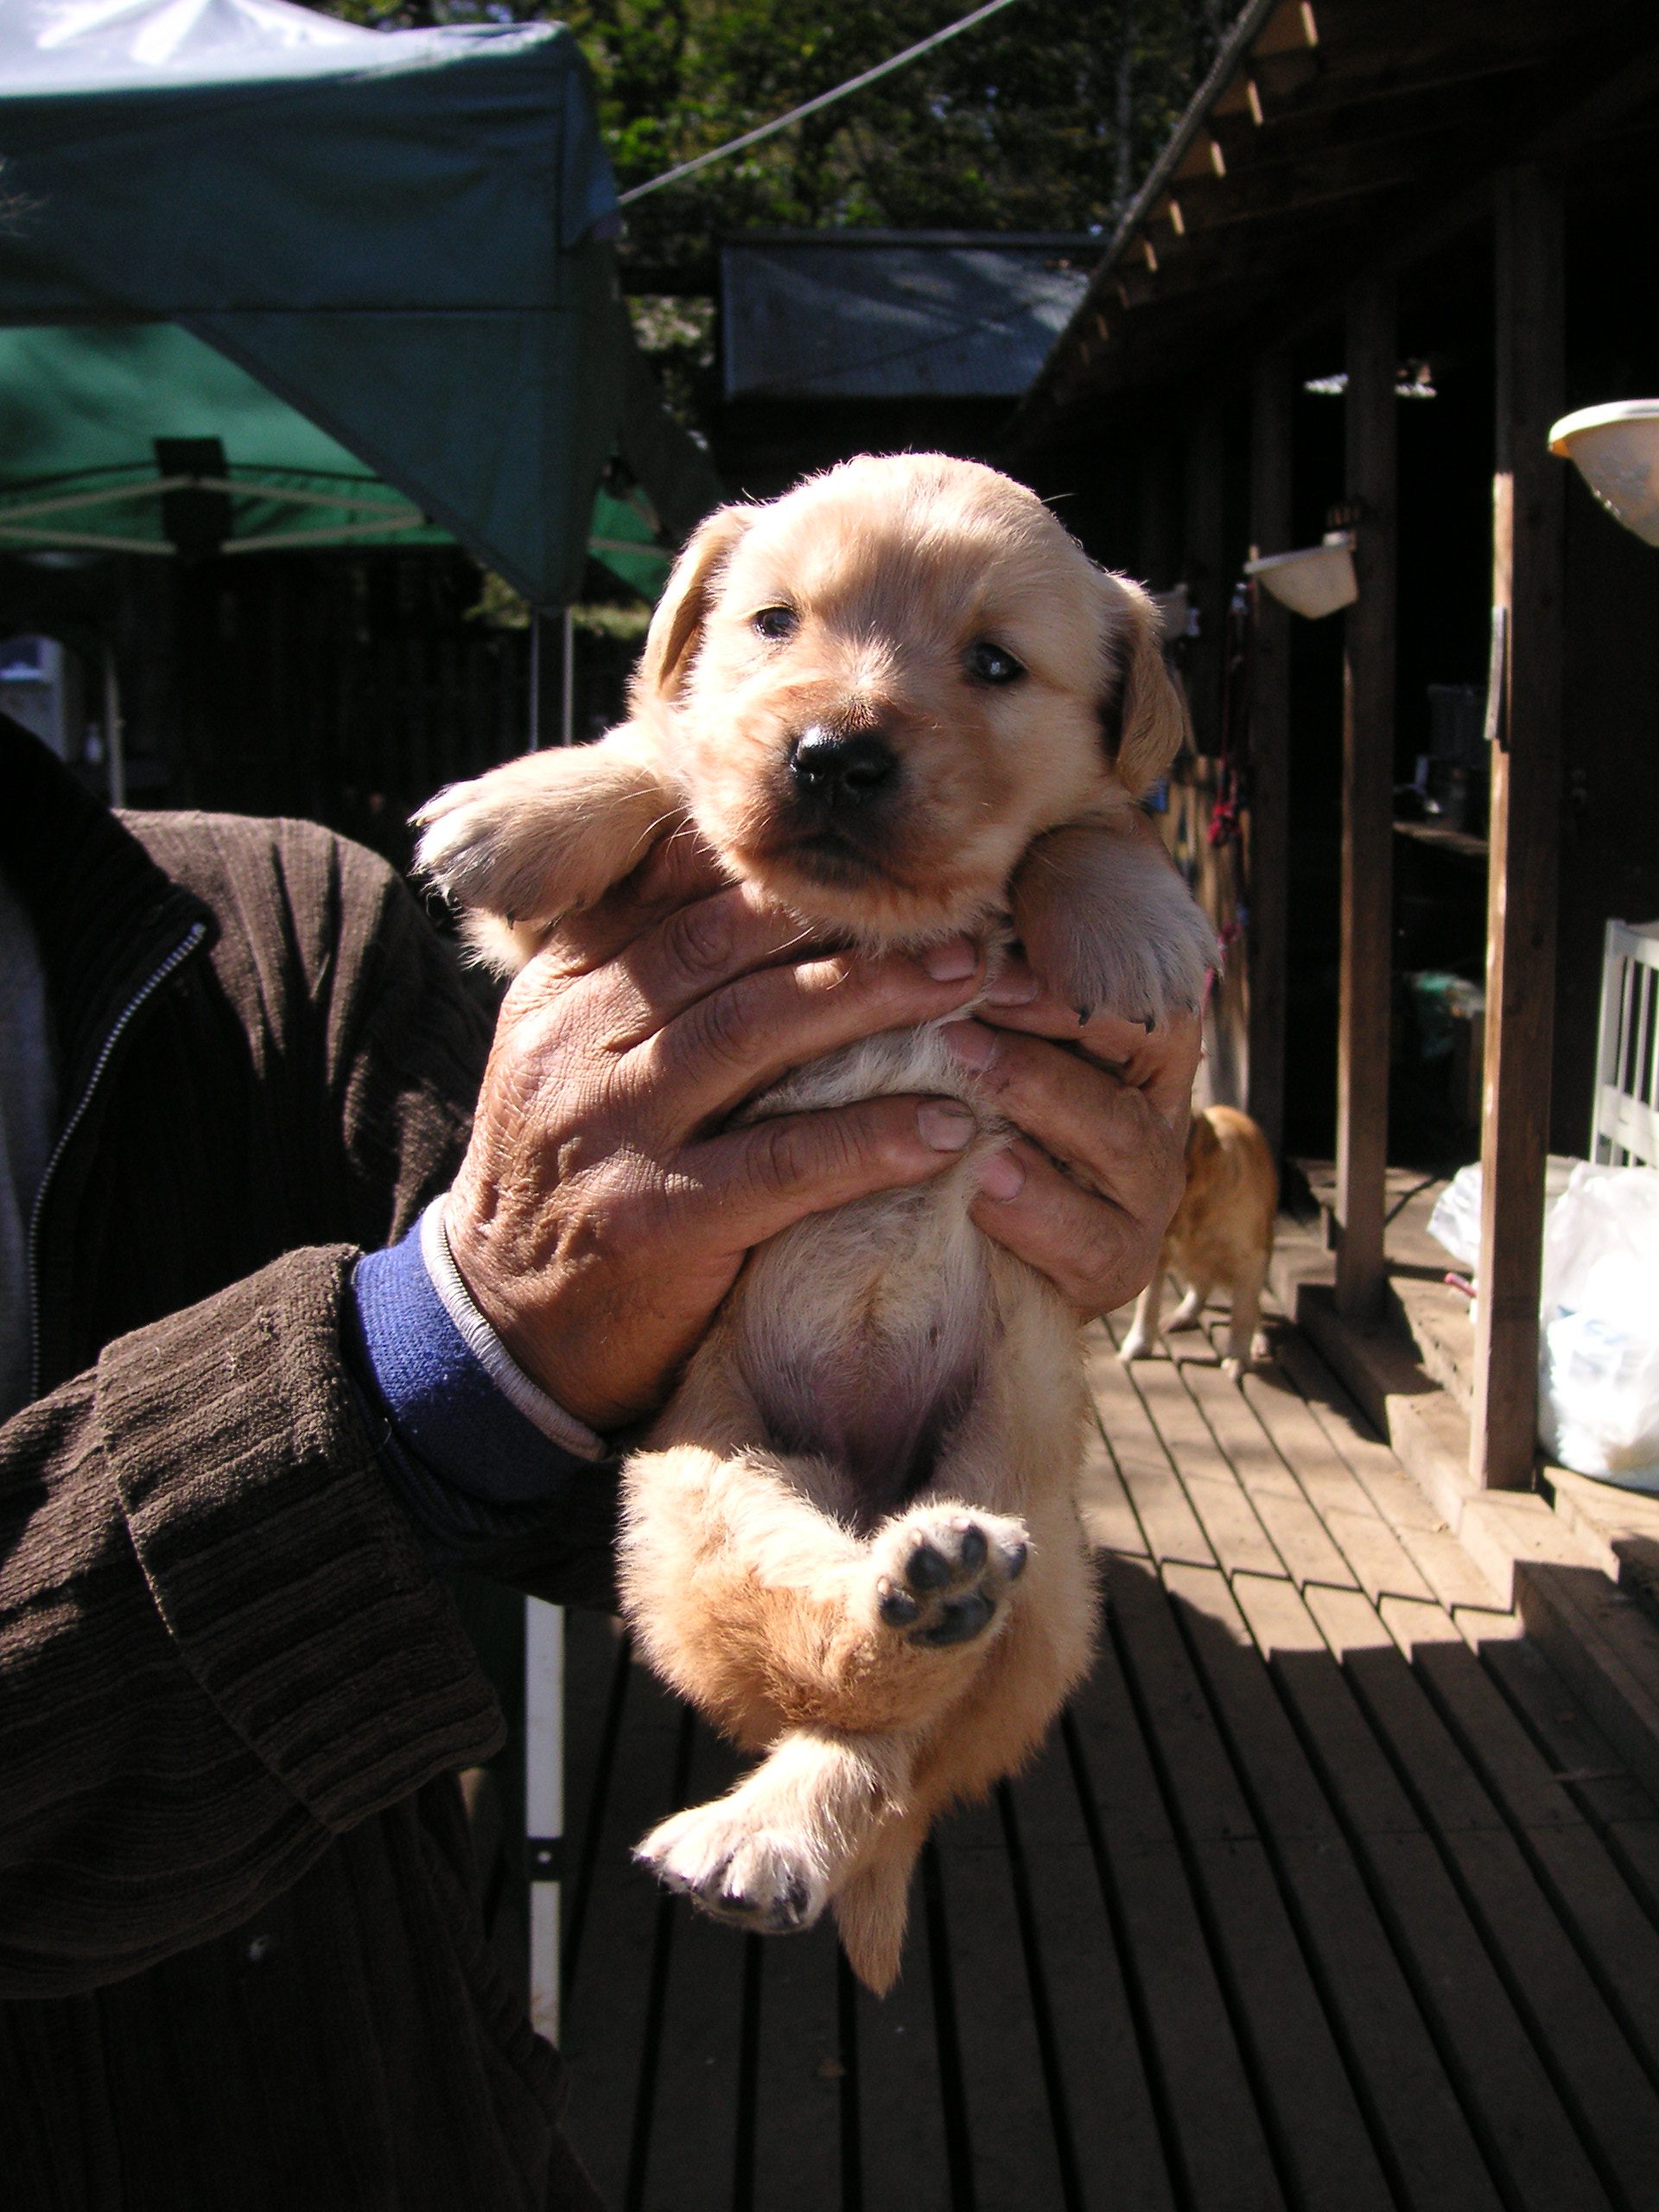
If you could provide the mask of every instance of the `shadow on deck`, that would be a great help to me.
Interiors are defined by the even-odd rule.
[[[928,1855],[900,1986],[880,2004],[852,1985],[825,1928],[798,1939],[746,1939],[699,1919],[630,1865],[627,1848],[665,1811],[724,1786],[730,1758],[637,1667],[605,1621],[569,1616],[568,1754],[571,1839],[565,2024],[572,2136],[614,2212],[1642,2212],[1659,2201],[1659,1812],[1409,1478],[1298,1336],[1282,1335],[1277,1369],[1233,1388],[1201,1337],[1190,1354],[1120,1369],[1105,1332],[1093,1332],[1090,1513],[1110,1605],[1098,1666],[1040,1761],[994,1800],[946,1823]]]

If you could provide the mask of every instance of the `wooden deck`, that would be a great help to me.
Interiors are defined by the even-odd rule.
[[[664,1812],[721,1785],[729,1757],[637,1667],[605,1622],[570,1616],[566,2052],[572,2075],[569,2128],[614,2212],[1650,2212],[1659,2202],[1659,1812],[1300,1338],[1284,1335],[1277,1372],[1229,1386],[1208,1344],[1122,1371],[1103,1330],[1090,1357],[1101,1431],[1091,1452],[1091,1517],[1111,1604],[1099,1665],[1041,1761],[993,1802],[950,1821],[930,1852],[901,1985],[883,2004],[852,1986],[826,1929],[791,1940],[743,1938],[699,1919],[630,1866],[627,1847]]]

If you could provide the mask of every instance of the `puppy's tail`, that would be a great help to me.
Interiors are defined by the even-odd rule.
[[[832,1905],[840,1940],[855,1974],[877,1996],[885,1996],[898,1978],[908,1916],[909,1892],[913,1872],[925,1837],[927,1821],[899,1821],[881,1832],[871,1853],[834,1897]]]

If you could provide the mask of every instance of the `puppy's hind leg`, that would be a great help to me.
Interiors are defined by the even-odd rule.
[[[617,1567],[624,1609],[655,1669],[741,1742],[769,1745],[791,1727],[852,1738],[916,1728],[959,1694],[1003,1622],[1028,1551],[1024,1522],[943,1498],[918,1503],[861,1538],[813,1503],[813,1484],[828,1480],[823,1464],[757,1451],[720,1453],[689,1443],[634,1455],[626,1464]]]
[[[981,1798],[1001,1778],[1017,1772],[1040,1744],[1065,1700],[1087,1670],[1095,1636],[1097,1599],[1091,1560],[1068,1501],[1055,1501],[1033,1526],[1033,1569],[1014,1598],[1008,1626],[962,1699],[918,1747],[908,1792],[893,1816],[873,1827],[868,1847],[831,1899],[838,1931],[853,1971],[875,1993],[884,1994],[899,1972],[913,1870],[933,1821],[956,1803]]]
[[[963,1694],[995,1642],[1027,1556],[1024,1523],[942,1500],[895,1516],[864,1540],[811,1503],[814,1463],[681,1445],[635,1455],[626,1467],[619,1568],[624,1607],[654,1669],[741,1743],[770,1746],[769,1756],[725,1798],[677,1814],[645,1840],[638,1855],[665,1882],[714,1916],[770,1933],[811,1925],[876,1827],[903,1803],[915,1731]]]
[[[760,1933],[791,1933],[814,1925],[850,1862],[863,1851],[874,1832],[902,1804],[909,1777],[910,1745],[902,1738],[842,1737],[800,1730],[786,1735],[764,1761],[722,1798],[674,1815],[645,1837],[634,1853],[668,1888],[687,1896],[709,1916]]]

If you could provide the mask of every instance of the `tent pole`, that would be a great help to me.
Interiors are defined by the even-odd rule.
[[[530,1597],[525,1599],[525,1812],[530,1878],[531,2017],[537,2031],[556,2042],[559,2026],[562,1875],[563,1871],[563,1795],[564,1612],[563,1608]]]
[[[118,679],[113,654],[107,654],[104,664],[104,721],[110,805],[118,810],[126,804],[126,779],[124,737]]]
[[[528,733],[528,750],[532,753],[540,750],[542,632],[542,617],[539,608],[532,607],[530,619],[530,655]]]
[[[568,748],[574,743],[574,629],[572,608],[568,603],[562,611],[562,689],[561,745]]]

